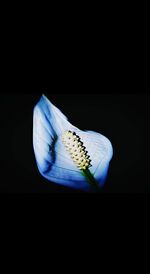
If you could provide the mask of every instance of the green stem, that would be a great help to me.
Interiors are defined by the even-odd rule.
[[[100,191],[100,189],[98,183],[95,179],[93,175],[92,174],[89,169],[85,169],[87,170],[82,170],[83,174],[87,179],[90,184],[95,188],[96,192],[99,191]]]

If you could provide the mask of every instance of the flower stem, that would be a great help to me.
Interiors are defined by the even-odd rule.
[[[98,183],[95,179],[93,175],[92,174],[89,169],[85,169],[87,170],[82,170],[83,174],[87,179],[90,184],[95,188],[96,192],[100,191],[100,189]]]

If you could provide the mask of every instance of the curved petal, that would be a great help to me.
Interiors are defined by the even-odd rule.
[[[70,187],[78,189],[90,190],[91,186],[87,182],[86,178],[82,174],[70,157],[66,150],[62,141],[61,137],[64,131],[68,130],[75,131],[80,137],[88,151],[88,155],[89,154],[92,161],[92,165],[90,168],[91,173],[92,173],[98,182],[101,187],[105,182],[109,166],[109,163],[112,157],[113,152],[111,143],[107,138],[100,134],[92,131],[83,131],[72,125],[67,119],[61,111],[57,108],[43,95],[37,104],[34,109],[33,118],[33,146],[36,160],[38,168],[42,176],[43,176],[50,181]]]

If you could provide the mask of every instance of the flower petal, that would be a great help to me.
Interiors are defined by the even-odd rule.
[[[78,189],[90,190],[91,186],[87,182],[86,178],[85,178],[72,160],[63,143],[61,137],[64,131],[68,130],[75,131],[77,135],[79,135],[90,156],[92,163],[90,170],[93,175],[98,182],[101,187],[104,183],[108,172],[109,164],[113,154],[112,146],[110,142],[107,138],[100,134],[93,131],[83,131],[72,125],[67,119],[62,112],[51,103],[46,97],[47,96],[42,95],[41,99],[37,104],[34,109],[33,118],[33,146],[36,160],[38,168],[42,176],[43,176],[50,181],[70,187]]]

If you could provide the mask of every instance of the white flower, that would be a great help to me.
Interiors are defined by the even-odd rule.
[[[33,146],[36,160],[39,171],[47,180],[70,187],[70,188],[81,189],[86,191],[90,191],[91,187],[86,178],[81,171],[87,166],[100,186],[104,184],[108,172],[109,164],[113,154],[112,145],[108,139],[99,133],[92,131],[83,131],[72,125],[60,110],[53,105],[47,98],[47,97],[43,95],[34,109],[33,118]],[[67,146],[68,132],[72,134],[73,133],[75,139],[71,139]],[[74,151],[73,144],[80,150]],[[75,151],[79,157],[76,158]],[[87,161],[85,161],[85,156],[87,156]]]

